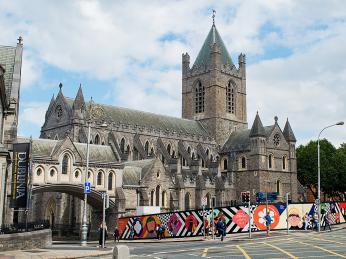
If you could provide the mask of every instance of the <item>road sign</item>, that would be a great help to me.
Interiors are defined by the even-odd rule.
[[[206,206],[207,204],[207,197],[203,197],[201,200],[202,206]]]
[[[85,182],[84,185],[84,193],[90,193],[91,191],[91,186],[90,182]]]
[[[268,201],[273,202],[276,200],[277,200],[278,193],[276,192],[268,192],[267,194],[268,196],[267,197]]]
[[[256,202],[266,202],[266,200],[267,198],[269,202],[275,202],[273,201],[277,200],[278,193],[276,192],[267,192],[269,193],[263,192],[257,192],[256,195]]]

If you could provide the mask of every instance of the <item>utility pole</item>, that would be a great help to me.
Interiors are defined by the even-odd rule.
[[[288,210],[288,197],[290,193],[286,193],[286,210],[287,224],[287,234],[289,234],[289,224],[288,219],[289,215]]]
[[[105,192],[102,193],[103,203],[103,211],[102,228],[103,226],[102,231],[102,248],[105,248],[105,229],[106,225],[105,216],[105,209],[109,207],[109,197],[107,193]]]
[[[249,211],[249,237],[251,240],[251,227],[252,223],[251,225],[252,220],[251,209],[251,205],[250,196],[248,199],[248,203],[249,209],[248,207]]]

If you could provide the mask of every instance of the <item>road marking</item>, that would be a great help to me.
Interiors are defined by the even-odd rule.
[[[316,248],[331,254],[336,255],[343,258],[346,258],[346,256],[337,253],[321,247],[316,246],[311,244],[298,241],[296,242],[298,242],[305,245],[309,245]]]
[[[315,240],[320,240],[327,241],[333,243],[335,243],[339,244],[344,245],[344,243],[332,240],[319,238],[312,238]]]
[[[208,248],[205,248],[203,252],[202,257],[206,257],[208,253]]]
[[[296,259],[299,257],[296,257],[290,253],[278,247],[268,243],[263,243],[265,244],[275,249],[276,249],[292,258]]]
[[[247,254],[245,250],[238,245],[236,245],[236,246],[242,253],[245,257],[247,259],[251,259],[251,257]]]

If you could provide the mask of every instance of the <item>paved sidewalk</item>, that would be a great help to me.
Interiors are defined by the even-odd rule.
[[[97,247],[98,241],[93,241],[89,242],[87,247],[81,247],[77,241],[55,241],[52,246],[43,249],[23,250],[10,251],[0,252],[0,259],[67,259],[99,256],[112,254],[113,242],[109,241],[108,242],[109,247],[102,249]],[[205,238],[200,236],[198,237],[176,238],[168,238],[160,240],[155,239],[137,240],[125,241],[121,239],[120,244],[127,244],[131,249],[131,244],[140,243],[153,243],[184,242],[202,241],[207,242],[220,242],[219,237],[213,240],[211,236]],[[279,231],[272,231],[270,237],[266,237],[266,232],[252,232],[252,239],[273,239],[282,237],[288,234],[284,229]],[[243,241],[249,241],[249,233],[238,233],[236,234],[230,234],[226,236],[226,240],[238,242]],[[290,231],[290,235],[297,235],[302,236],[308,234],[318,235],[319,233],[309,231]],[[334,226],[333,231],[337,231],[346,228],[345,224]]]

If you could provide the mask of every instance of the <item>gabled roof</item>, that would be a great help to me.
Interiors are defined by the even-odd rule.
[[[124,163],[123,176],[123,184],[126,185],[139,185],[140,175],[142,180],[145,176],[150,170],[154,164],[155,163],[155,159],[147,159],[145,160],[139,160],[127,162]]]
[[[47,158],[51,157],[53,153],[64,140],[38,139],[32,139],[32,153],[34,158]],[[117,160],[110,146],[106,145],[98,145],[90,144],[89,148],[89,156],[90,162],[105,163],[103,162],[109,163],[113,163],[117,161]],[[76,148],[78,152],[82,157],[86,158],[87,144],[83,143],[73,142],[73,143]],[[31,140],[28,138],[23,138],[19,137],[17,142],[22,143],[28,142]]]
[[[289,119],[287,119],[284,129],[283,134],[287,142],[296,142],[296,139],[292,129],[288,120]]]
[[[221,54],[221,58],[222,64],[227,64],[233,65],[233,64],[232,60],[218,31],[217,30],[215,25],[212,25],[211,29],[210,30],[196,59],[193,66],[196,66],[207,65],[209,61],[210,54],[213,44],[215,44],[216,43],[219,47]]]
[[[210,137],[209,133],[206,130],[201,124],[200,122],[192,120],[184,119],[163,115],[146,112],[119,107],[102,104],[93,103],[93,105],[99,106],[104,110],[105,118],[112,121],[113,123],[135,125],[164,131],[168,130],[170,131],[174,131],[181,134],[193,134],[204,137]],[[70,98],[65,97],[67,104],[72,108],[74,100]],[[87,102],[85,107],[89,107],[90,103],[91,102]]]
[[[245,129],[247,130],[243,130],[237,131],[232,133],[229,138],[224,145],[221,152],[238,151],[242,151],[249,150],[250,148],[250,134],[251,130],[249,129]],[[263,127],[264,134],[263,136],[268,138],[271,134],[275,125],[269,125],[271,126],[267,126]]]
[[[9,98],[11,91],[13,76],[15,61],[16,47],[6,46],[0,46],[0,63],[5,70],[4,77],[6,92],[6,93],[8,97]]]

